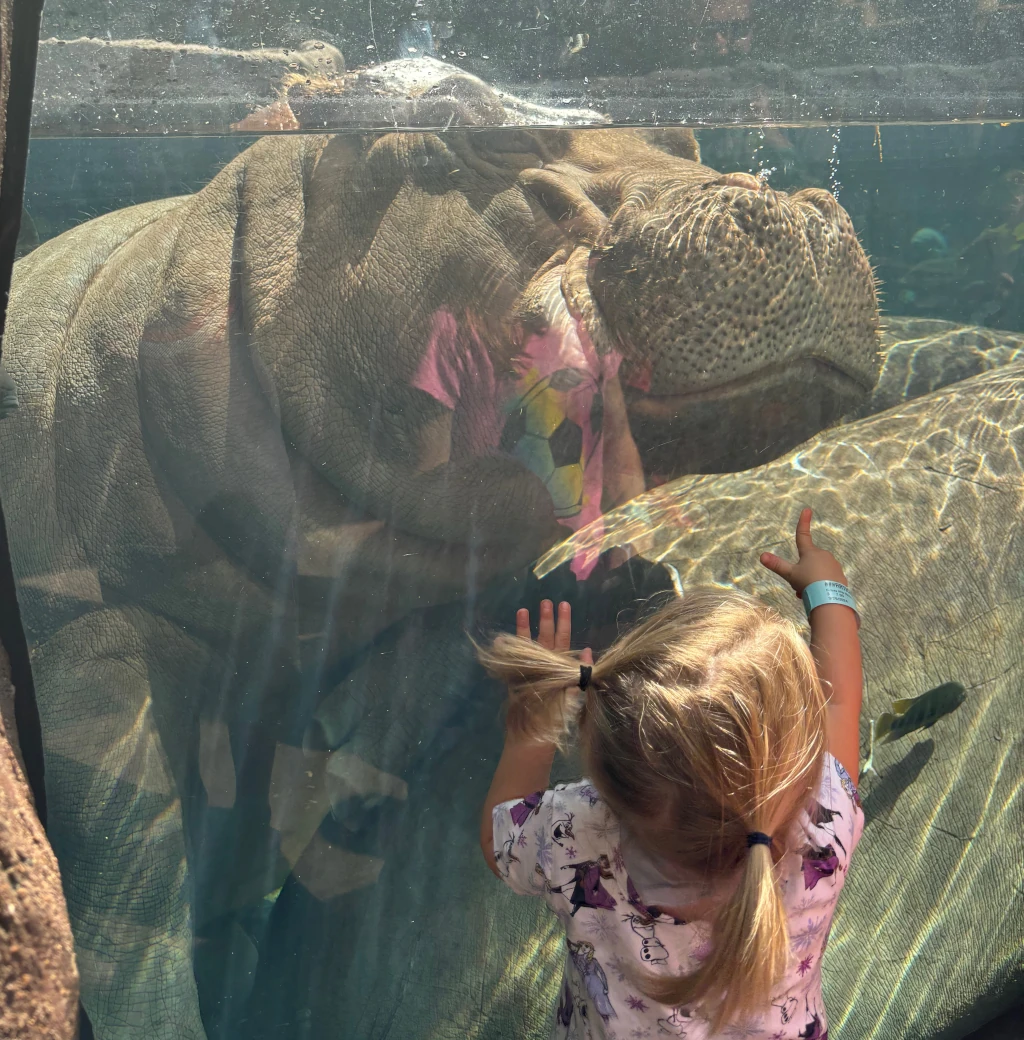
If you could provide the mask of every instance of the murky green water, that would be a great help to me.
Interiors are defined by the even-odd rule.
[[[943,681],[961,682],[968,699],[956,713],[879,751],[862,789],[868,824],[824,961],[832,1040],[963,1037],[1014,1002],[1021,963],[1024,508],[1024,128],[987,125],[710,129],[697,134],[707,168],[763,178],[726,185],[652,143],[583,130],[571,146],[551,131],[448,132],[417,145],[409,135],[340,135],[324,148],[305,137],[36,140],[30,158],[23,230],[3,359],[20,387],[21,409],[0,428],[0,479],[43,726],[51,834],[68,890],[87,1011],[97,1038],[488,1038],[549,1036],[563,953],[556,920],[498,887],[477,853],[477,812],[501,748],[500,695],[474,665],[464,631],[509,626],[515,607],[549,595],[573,601],[581,641],[599,648],[645,599],[702,582],[734,583],[798,611],[757,573],[757,552],[785,543],[800,505],[814,506],[824,541],[844,560],[861,604],[867,678],[864,720]],[[629,238],[612,220],[621,206],[652,207],[635,231],[635,254],[593,253],[594,229],[573,222],[581,196],[592,201],[604,246]],[[575,174],[534,190],[520,173],[561,161]],[[877,277],[882,332],[875,337],[872,278],[835,202],[844,209]]]

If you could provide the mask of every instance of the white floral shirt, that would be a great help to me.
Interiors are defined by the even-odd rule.
[[[642,901],[623,864],[619,822],[586,780],[495,806],[493,813],[495,855],[500,873],[517,894],[541,896],[565,926],[567,946],[564,975],[552,1036],[557,1040],[637,1040],[664,1037],[712,1040],[708,1023],[685,1008],[661,1006],[635,989],[627,974],[630,964],[677,975],[694,970],[709,951],[709,926],[704,922],[684,923]],[[720,1036],[742,1040],[827,1040],[828,1026],[821,991],[821,964],[835,908],[864,819],[857,791],[846,769],[827,754],[818,793],[803,820],[809,847],[802,857],[788,857],[782,881],[792,952],[791,967],[770,1005],[748,1022],[728,1027]]]

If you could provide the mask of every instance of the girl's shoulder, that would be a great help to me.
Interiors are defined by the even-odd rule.
[[[554,785],[550,791],[552,810],[556,813],[572,813],[580,823],[597,819],[602,820],[611,814],[610,809],[593,784],[585,778],[578,781]]]
[[[857,786],[847,770],[830,752],[826,752],[821,784],[819,791],[819,801],[824,798],[831,802],[838,800],[848,802],[857,810],[862,811],[862,804]]]
[[[847,770],[830,753],[826,753],[820,784],[807,813],[807,835],[812,848],[835,857],[836,863],[845,869],[864,829],[864,815],[858,790]]]
[[[552,822],[555,827],[569,828],[575,839],[574,845],[577,850],[598,845],[605,846],[618,828],[618,821],[592,782],[585,778],[576,782],[557,784],[550,791],[552,815]]]

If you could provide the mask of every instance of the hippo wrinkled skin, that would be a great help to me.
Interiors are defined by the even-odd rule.
[[[797,403],[821,425],[868,400],[877,373],[878,319],[873,275],[847,215],[826,191],[778,194],[747,174],[722,175],[699,164],[692,135],[674,155],[629,130],[492,130],[264,138],[232,161],[199,193],[127,208],[95,219],[39,247],[16,266],[4,350],[21,406],[0,425],[0,480],[43,728],[51,838],[62,866],[87,1010],[98,1040],[201,1040],[205,1035],[193,965],[194,933],[219,915],[276,889],[311,837],[289,827],[289,800],[306,774],[301,743],[314,707],[339,681],[339,663],[412,611],[448,602],[526,564],[566,535],[543,483],[509,456],[495,455],[425,467],[421,455],[445,409],[411,384],[438,310],[473,316],[496,370],[508,365],[523,329],[578,322],[601,354],[617,350],[632,381],[630,409],[719,420],[736,441],[767,399],[784,422]]]

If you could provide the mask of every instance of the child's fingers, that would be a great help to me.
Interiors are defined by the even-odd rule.
[[[804,508],[801,512],[796,528],[795,540],[798,553],[801,557],[808,550],[814,548],[811,536],[811,524],[812,510],[809,508]]]
[[[557,624],[554,641],[554,649],[558,651],[568,651],[570,647],[571,635],[571,608],[568,602],[563,601],[559,605],[558,609]]]
[[[520,638],[530,639],[531,635],[529,610],[526,608],[520,608],[516,614],[516,635]]]
[[[553,649],[555,637],[555,625],[553,603],[545,598],[540,605],[540,615],[537,641],[548,649]]]
[[[765,552],[761,554],[760,561],[762,565],[788,582],[791,577],[794,565],[788,561],[784,560],[772,553]]]
[[[593,666],[593,655],[590,648],[585,648],[580,653],[580,662],[582,665]]]

